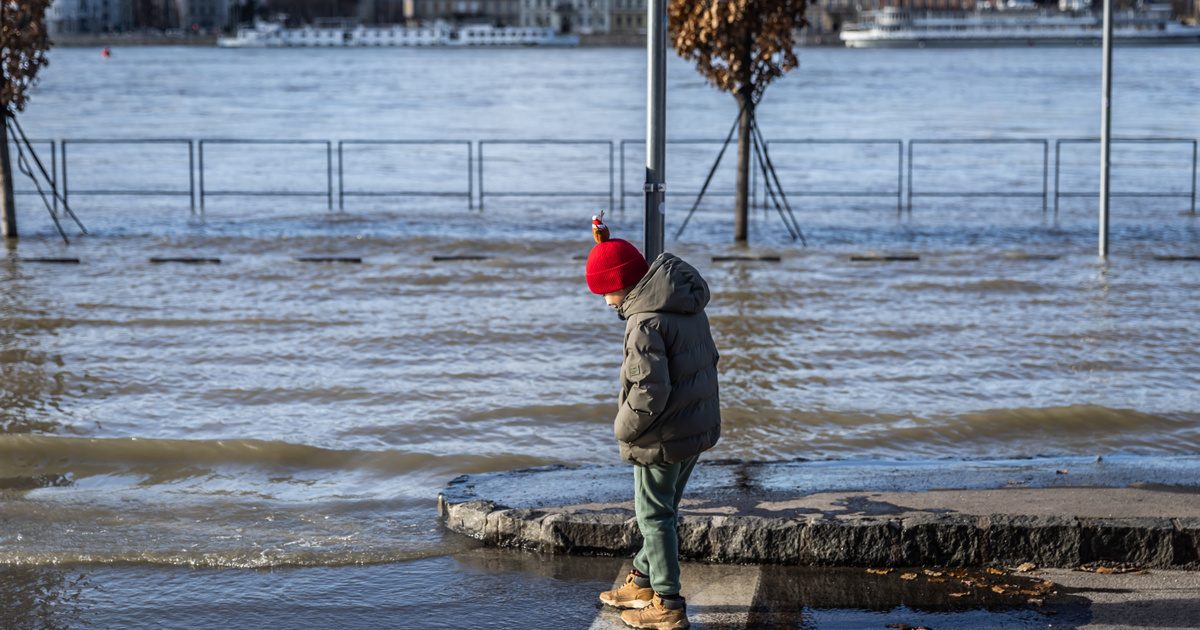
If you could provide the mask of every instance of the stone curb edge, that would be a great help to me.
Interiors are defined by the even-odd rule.
[[[1029,561],[1041,566],[1069,568],[1092,562],[1122,562],[1153,568],[1200,569],[1200,518],[1084,518],[1069,516],[923,514],[898,518],[862,517],[844,519],[682,515],[679,525],[680,553],[686,559],[722,563],[892,567],[1014,565]],[[480,540],[487,546],[521,548],[545,553],[629,556],[640,547],[641,539],[635,518],[628,511],[574,512],[510,508],[483,499],[451,504],[439,495],[438,509],[441,520],[449,530]]]

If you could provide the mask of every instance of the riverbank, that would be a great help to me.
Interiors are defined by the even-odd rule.
[[[888,462],[872,461],[706,462],[698,468],[681,511],[680,548],[683,557],[706,562],[889,567],[1019,565],[1028,561],[1040,566],[1071,568],[1089,564],[1126,563],[1143,567],[1200,568],[1200,489],[1192,483],[1200,458],[1067,458],[991,461]],[[449,484],[438,501],[446,527],[494,546],[524,548],[553,553],[629,555],[641,544],[629,497],[630,472],[626,466],[551,467],[459,477]]]
[[[54,47],[70,48],[78,48],[144,46],[216,46],[217,34],[205,35],[186,35],[180,34],[172,35],[149,33],[97,33],[95,34],[57,34],[52,36],[51,40]]]

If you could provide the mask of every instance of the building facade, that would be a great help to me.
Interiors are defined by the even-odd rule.
[[[455,21],[476,21],[487,22],[503,26],[512,26],[520,24],[522,12],[521,6],[522,0],[403,0],[399,3],[402,10],[399,16],[405,21],[416,22],[429,22],[438,20]],[[374,0],[377,7],[389,7],[382,10],[376,10],[376,21],[380,23],[400,22],[400,19],[388,19],[396,13],[391,7],[396,5],[392,0]]]
[[[127,0],[54,0],[47,9],[46,20],[48,33],[52,35],[57,34],[76,34],[118,32],[128,30],[132,27],[132,3]]]
[[[521,0],[519,26],[536,27],[551,27],[561,33],[586,34],[601,34],[610,32],[611,0]]]
[[[173,0],[174,15],[177,16],[177,27],[185,31],[209,31],[226,27],[230,24],[231,0]]]
[[[646,25],[647,13],[646,0],[609,0],[611,8],[610,13],[610,33],[622,35],[644,35],[646,31]]]

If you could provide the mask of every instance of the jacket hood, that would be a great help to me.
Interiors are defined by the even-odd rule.
[[[654,260],[645,276],[638,282],[622,302],[619,313],[623,319],[635,314],[649,312],[668,312],[686,314],[692,314],[703,310],[710,300],[709,286],[694,267],[670,253],[663,253]]]

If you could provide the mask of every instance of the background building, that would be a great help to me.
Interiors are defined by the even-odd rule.
[[[177,27],[185,31],[191,31],[220,29],[230,25],[231,0],[173,0],[174,12],[177,17]]]
[[[127,0],[54,0],[48,8],[46,18],[48,31],[51,35],[58,34],[94,33],[117,32],[128,30],[132,27],[132,4]]]
[[[609,32],[619,35],[644,35],[646,31],[646,0],[609,0],[611,7],[610,11]]]
[[[520,26],[552,27],[561,33],[592,34],[608,33],[610,29],[610,0],[521,0],[520,17]]]
[[[521,19],[521,0],[399,0],[374,0],[377,4],[400,5],[401,13],[392,19],[385,19],[382,14],[393,15],[395,10],[375,11],[378,23],[392,23],[406,20],[423,22],[441,19],[451,21],[484,21],[500,25],[518,25]]]

